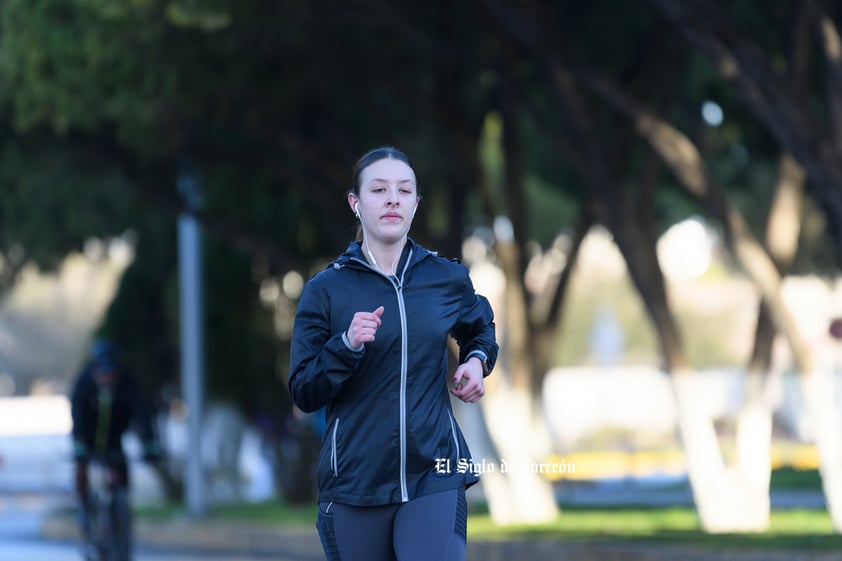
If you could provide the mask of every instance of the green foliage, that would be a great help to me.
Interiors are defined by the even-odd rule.
[[[161,27],[155,24],[154,13],[146,10],[126,10],[120,15],[109,9],[98,13],[99,3],[36,0],[32,2],[6,1],[2,7],[3,34],[0,40],[0,70],[7,85],[2,91],[3,100],[11,105],[15,130],[26,131],[45,124],[60,134],[66,134],[72,129],[94,131],[105,125],[115,125],[121,135],[142,142],[132,132],[145,130],[159,116],[162,109],[157,100],[169,93],[167,86],[176,70],[163,64],[169,59],[155,59],[154,55],[161,47]],[[146,138],[147,146],[159,146]],[[131,50],[134,56],[125,56]]]
[[[520,31],[572,70],[597,68],[698,143],[710,172],[758,233],[764,226],[780,147],[705,57],[695,53],[651,4],[558,2],[512,4],[518,18],[495,19],[485,3],[342,1],[208,0],[8,0],[0,4],[0,114],[5,122],[0,139],[0,250],[7,259],[16,251],[48,268],[91,236],[108,237],[131,231],[137,240],[137,259],[127,273],[104,328],[125,346],[136,369],[147,374],[150,390],[176,382],[178,333],[175,223],[181,206],[175,188],[180,163],[189,158],[202,184],[207,291],[209,394],[234,398],[250,411],[285,407],[282,382],[287,342],[276,336],[271,313],[256,298],[262,279],[296,270],[307,276],[312,265],[340,252],[353,234],[353,220],[345,202],[352,164],[360,153],[376,145],[395,144],[411,154],[425,199],[412,235],[456,254],[462,237],[475,227],[490,225],[480,186],[488,180],[494,212],[505,212],[501,111],[504,99],[514,107],[523,162],[528,240],[545,247],[561,232],[570,230],[584,205],[598,195],[575,158],[583,142],[563,104],[553,73],[515,36]],[[642,178],[652,156],[622,117],[579,85],[578,90],[593,118],[592,138],[602,146],[605,168],[634,206],[643,195]],[[566,324],[556,362],[564,364],[584,359],[588,324],[600,301],[617,306],[622,320],[649,325],[632,290],[609,290],[567,299],[580,325]],[[756,2],[738,2],[727,9],[738,30],[756,40],[776,60],[785,60],[791,1],[754,9]],[[704,208],[679,189],[671,173],[658,173],[651,211],[658,232]],[[806,256],[798,260],[799,271],[827,268],[829,257],[820,206],[807,205]],[[727,361],[727,355],[710,351],[717,334],[701,329],[701,318],[681,317],[695,331],[690,356]],[[634,358],[649,359],[656,353],[654,332],[635,328],[628,342]],[[719,128],[703,125],[698,109],[708,98],[721,105],[726,119]],[[810,76],[807,98],[821,108],[824,84],[820,76]]]
[[[234,401],[250,412],[284,411],[289,408],[285,385],[277,369],[280,346],[274,331],[271,314],[260,302],[250,263],[244,256],[230,252],[225,246],[211,239],[206,245],[206,265],[204,273],[207,334],[206,343],[211,360],[206,366],[208,377],[216,383],[208,390],[211,398]]]
[[[559,234],[559,225],[567,225],[570,230],[575,222],[578,208],[577,202],[570,197],[563,185],[553,184],[547,184],[541,176],[531,175],[525,179],[525,189],[529,207],[527,212],[530,217],[528,233],[530,240],[536,242],[542,247],[549,247]]]
[[[154,213],[141,214],[135,223],[136,259],[123,275],[117,296],[109,310],[101,330],[103,335],[119,343],[121,351],[143,388],[145,394],[153,398],[156,406],[164,406],[157,400],[170,398],[178,388],[178,357],[175,345],[178,341],[177,288],[177,272],[173,266],[176,259],[175,228],[172,220]]]
[[[7,250],[14,245],[20,245],[29,259],[48,268],[56,265],[63,255],[82,246],[85,240],[97,236],[119,235],[131,228],[130,212],[137,208],[138,200],[134,192],[126,188],[126,182],[120,171],[98,157],[66,143],[48,138],[6,136],[0,139],[0,190],[2,197],[0,208],[0,246]]]

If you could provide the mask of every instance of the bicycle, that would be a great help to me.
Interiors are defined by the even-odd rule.
[[[82,545],[83,555],[87,561],[129,561],[132,543],[132,518],[127,487],[123,472],[115,464],[115,458],[98,456],[90,459],[88,463],[89,483],[89,499],[87,507],[81,506],[86,510],[87,520],[87,533],[83,528]],[[123,457],[118,461],[126,461]]]

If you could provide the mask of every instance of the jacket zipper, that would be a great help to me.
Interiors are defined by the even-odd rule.
[[[449,410],[447,412],[450,423],[451,429],[451,434],[453,438],[456,449],[456,460],[457,464],[459,463],[461,458],[460,455],[460,449],[459,442],[457,436],[454,418]]]
[[[331,461],[331,465],[334,476],[338,476],[338,464],[337,441],[337,435],[339,420],[337,417],[332,433],[331,440],[332,444]]]
[[[406,473],[407,440],[406,405],[406,396],[408,361],[407,323],[405,303],[403,295],[403,281],[406,272],[412,260],[412,248],[410,250],[399,279],[395,276],[391,277],[378,270],[365,261],[355,258],[350,258],[386,278],[393,286],[396,292],[399,310],[401,330],[401,354],[399,408],[400,432],[400,472],[399,476],[402,502],[409,502]]]
[[[408,360],[407,323],[405,302],[403,292],[403,280],[412,257],[411,249],[399,280],[392,282],[396,289],[399,308],[401,331],[401,365],[400,402],[400,480],[402,503],[409,500],[407,488],[406,471],[406,442],[407,438],[406,415],[406,396]]]
[[[407,344],[406,339],[407,335],[406,322],[405,306],[401,284],[396,287],[398,295],[399,310],[401,319],[401,356],[400,403],[400,480],[402,501],[407,503],[408,499],[406,476],[406,397],[407,375]]]

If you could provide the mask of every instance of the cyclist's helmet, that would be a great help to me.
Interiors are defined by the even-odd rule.
[[[109,371],[115,371],[117,359],[117,349],[115,345],[109,341],[102,339],[96,339],[91,346],[91,360],[94,368],[98,370]]]

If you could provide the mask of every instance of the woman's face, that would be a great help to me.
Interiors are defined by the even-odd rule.
[[[350,194],[348,198],[352,211],[359,213],[365,236],[386,243],[400,241],[409,231],[418,202],[415,174],[411,167],[400,160],[387,158],[376,161],[363,170],[360,176],[359,194]]]

